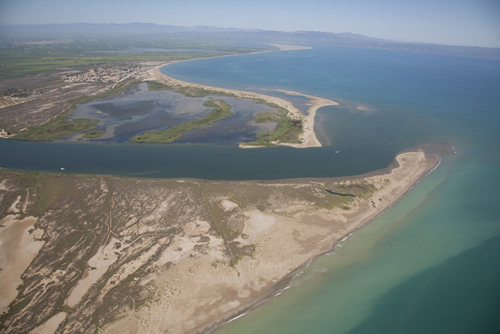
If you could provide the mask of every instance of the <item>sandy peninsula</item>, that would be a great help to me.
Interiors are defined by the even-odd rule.
[[[327,99],[290,91],[280,91],[289,95],[302,96],[306,97],[311,100],[307,117],[289,101],[284,99],[267,95],[255,93],[209,86],[191,83],[172,78],[162,73],[160,69],[170,63],[166,63],[155,67],[149,71],[148,78],[173,86],[192,87],[206,89],[227,94],[231,94],[240,98],[261,99],[267,102],[275,104],[288,110],[290,119],[301,120],[303,125],[303,133],[299,139],[303,142],[299,144],[280,143],[276,143],[277,145],[290,146],[296,148],[322,147],[321,143],[317,138],[314,129],[314,119],[317,109],[324,106],[338,105],[338,103]],[[256,148],[256,146],[250,146],[240,145],[241,148]]]
[[[58,333],[69,332],[95,333],[205,333],[246,312],[257,304],[288,286],[291,273],[315,257],[332,250],[336,243],[384,211],[438,164],[439,158],[418,151],[401,153],[392,166],[380,174],[339,179],[288,180],[280,183],[122,178],[107,176],[38,174],[26,179],[25,174],[0,170],[0,215],[0,242],[9,248],[1,250],[7,255],[1,266],[17,270],[1,271],[0,285],[6,288],[0,299],[4,314],[1,325],[8,332]]]
[[[286,288],[289,283],[288,275],[313,258],[332,250],[337,242],[376,217],[395,202],[437,164],[438,158],[427,158],[423,152],[406,152],[396,158],[398,166],[388,173],[364,179],[345,181],[346,186],[361,184],[373,184],[376,188],[370,199],[356,198],[348,211],[342,208],[326,209],[312,209],[311,203],[299,202],[277,203],[264,211],[256,210],[244,210],[231,197],[220,199],[220,207],[227,212],[240,212],[245,218],[243,233],[236,240],[241,248],[246,245],[257,245],[257,250],[252,257],[244,257],[236,266],[214,265],[221,256],[215,248],[203,258],[187,258],[183,261],[178,261],[157,280],[158,302],[136,312],[131,312],[122,320],[106,328],[105,333],[155,333],[167,330],[171,333],[205,333],[246,312],[258,303],[273,296],[281,289]],[[302,184],[274,185],[276,189],[287,187],[314,187],[314,183]],[[178,245],[185,249],[187,242],[179,240]],[[201,231],[191,231],[185,235],[197,235]],[[315,185],[323,187],[324,183]]]

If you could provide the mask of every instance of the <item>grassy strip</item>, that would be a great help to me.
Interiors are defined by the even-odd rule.
[[[92,139],[101,137],[106,133],[103,131],[91,131],[86,133],[85,134],[85,135],[80,138],[84,139]]]
[[[214,90],[202,88],[183,86],[173,86],[161,83],[154,81],[146,81],[149,90],[154,91],[169,90],[173,90],[182,94],[188,97],[204,97],[209,94],[216,95],[224,96],[228,96],[238,98],[235,94]]]
[[[253,102],[265,104],[277,109],[277,113],[271,112],[265,112],[257,114],[254,118],[254,123],[277,122],[278,124],[274,132],[261,133],[257,135],[257,140],[252,142],[246,143],[243,145],[250,146],[272,146],[278,143],[301,143],[299,136],[303,133],[303,124],[301,120],[293,120],[288,117],[288,110],[273,103],[270,103],[256,98]]]
[[[21,132],[13,137],[14,139],[32,141],[50,141],[60,139],[76,133],[82,133],[94,129],[99,120],[95,119],[69,119],[69,112],[63,112],[50,122],[34,128]]]
[[[166,84],[155,81],[145,81],[145,83],[147,83],[149,92],[150,91],[159,91],[170,90],[174,90],[174,87]]]
[[[227,117],[233,114],[231,107],[227,102],[220,100],[211,100],[204,103],[204,106],[216,108],[210,112],[205,118],[176,125],[164,131],[152,131],[137,135],[131,138],[130,141],[135,142],[139,142],[170,143],[178,139],[182,136],[182,132],[185,131],[197,129],[211,124],[216,121]]]
[[[192,87],[174,86],[169,85],[155,81],[145,81],[148,85],[148,90],[152,91],[156,91],[173,90],[182,94],[186,96],[187,97],[204,97],[208,94],[207,93],[204,89]]]

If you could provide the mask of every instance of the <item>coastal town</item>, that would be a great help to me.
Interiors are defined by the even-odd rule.
[[[90,70],[84,72],[78,71],[67,72],[60,76],[63,82],[68,83],[115,83],[123,81],[142,72],[146,67],[134,64],[110,66],[88,69]],[[52,91],[45,91],[22,89],[13,88],[0,91],[0,109],[31,101],[37,99],[40,95],[44,95],[52,93]]]
[[[64,82],[72,83],[83,82],[102,82],[106,83],[113,82],[119,82],[124,80],[144,70],[144,66],[132,65],[119,65],[117,66],[109,66],[92,69],[84,73],[77,74],[73,75],[62,75],[61,77]]]

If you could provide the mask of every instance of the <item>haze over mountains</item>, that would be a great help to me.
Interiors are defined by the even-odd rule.
[[[78,23],[74,24],[15,25],[0,25],[0,43],[5,44],[33,40],[52,40],[78,38],[139,36],[143,35],[182,39],[200,40],[217,44],[235,44],[239,45],[243,42],[249,45],[272,43],[282,43],[316,45],[385,49],[460,55],[496,58],[500,58],[500,48],[493,48],[414,43],[387,40],[349,33],[336,33],[312,31],[299,31],[289,32],[252,29],[221,28],[209,26],[196,26],[192,27],[152,24],[154,23],[102,24]]]

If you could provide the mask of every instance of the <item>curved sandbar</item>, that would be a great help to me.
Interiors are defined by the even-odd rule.
[[[290,95],[303,96],[311,99],[311,105],[308,111],[308,116],[303,115],[301,111],[296,108],[291,102],[280,98],[256,93],[229,89],[209,86],[191,83],[172,78],[162,73],[160,69],[168,64],[163,64],[155,67],[152,71],[152,76],[155,80],[171,86],[194,87],[192,88],[206,89],[226,94],[230,94],[240,98],[259,99],[263,100],[268,103],[273,103],[288,110],[288,117],[293,120],[301,120],[303,125],[303,132],[299,139],[303,142],[299,144],[281,143],[274,143],[278,145],[290,146],[296,148],[322,147],[316,136],[314,129],[314,117],[317,109],[323,106],[334,105],[339,105],[336,102],[326,99],[290,91],[280,91]],[[241,148],[253,148],[257,146],[247,146],[240,144]]]

